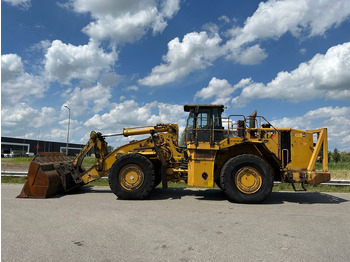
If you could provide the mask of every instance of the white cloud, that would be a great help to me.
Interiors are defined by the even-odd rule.
[[[219,26],[217,24],[210,22],[205,24],[202,27],[203,31],[206,31],[209,35],[210,36],[214,35],[215,37],[215,34],[218,34],[219,28]]]
[[[1,75],[2,81],[6,82],[10,80],[23,73],[24,72],[23,65],[23,64],[21,59],[22,58],[15,54],[6,54],[1,56]]]
[[[350,41],[343,44],[331,47],[324,55],[320,54],[316,54],[312,59],[299,65],[298,68],[290,72],[279,72],[274,80],[265,85],[262,83],[256,83],[250,80],[243,88],[240,95],[236,97],[232,100],[233,104],[243,106],[249,100],[261,98],[266,98],[285,99],[293,102],[297,102],[305,100],[310,100],[316,98],[337,99],[350,100]]]
[[[206,87],[202,89],[195,94],[195,98],[208,99],[214,97],[215,97],[215,100],[211,103],[214,104],[221,104],[226,105],[231,98],[230,97],[233,92],[239,87],[237,87],[238,83],[236,86],[231,86],[226,79],[218,79],[214,77],[213,77],[209,83],[208,87]]]
[[[233,53],[231,55],[234,59],[237,62],[244,65],[253,65],[258,64],[268,56],[265,50],[261,49],[259,45],[253,45],[255,46],[248,47],[244,49],[239,49],[237,50]]]
[[[84,88],[77,87],[70,93],[67,92],[67,102],[65,103],[71,110],[72,117],[73,116],[88,115],[92,113],[97,113],[103,110],[104,108],[109,107],[109,100],[111,97],[111,90],[109,87],[105,87],[98,83],[94,87]],[[62,105],[62,110],[64,110],[64,105]]]
[[[302,48],[301,48],[299,52],[302,54],[306,54],[307,50],[308,49]]]
[[[138,91],[139,89],[139,87],[135,85],[131,85],[133,86],[129,86],[123,89],[126,91]]]
[[[68,114],[68,110],[64,111],[60,111],[52,107],[44,107],[37,109],[22,102],[10,107],[2,107],[1,114],[2,135],[14,137],[24,137],[27,139],[39,139],[47,141],[66,141],[67,135]],[[81,138],[82,134],[88,132],[81,122],[72,118],[71,115],[70,126],[70,142],[77,142],[75,138]],[[87,140],[79,142],[87,142]]]
[[[224,22],[225,23],[229,23],[230,22],[230,18],[224,15],[223,15],[219,17],[218,20]]]
[[[153,86],[165,84],[173,81],[199,69],[203,69],[210,65],[215,59],[221,55],[221,49],[219,45],[221,41],[221,39],[217,33],[213,37],[209,37],[205,31],[199,33],[193,32],[185,35],[182,42],[180,42],[179,38],[175,38],[168,43],[168,53],[163,58],[164,64],[162,64],[153,68],[151,73],[149,76],[139,80],[139,83],[143,85]]]
[[[45,69],[51,81],[57,80],[61,83],[68,84],[73,79],[84,80],[90,82],[96,81],[102,72],[110,73],[111,67],[115,62],[117,58],[117,54],[114,50],[110,53],[105,53],[103,49],[98,47],[98,45],[91,42],[86,45],[75,46],[71,44],[65,44],[58,40],[54,40],[48,49],[45,58]]]
[[[326,31],[341,24],[344,20],[348,19],[350,12],[350,2],[347,0],[332,1],[314,0],[293,0],[277,1],[271,0],[269,1],[260,3],[258,8],[252,16],[246,19],[244,27],[240,28],[232,28],[231,33],[232,39],[226,42],[226,47],[229,53],[227,57],[235,60],[236,54],[253,42],[258,40],[271,39],[277,39],[286,33],[289,32],[296,37],[311,37],[320,35],[324,35]]]
[[[73,7],[74,11],[81,13],[90,13],[95,20],[88,25],[83,30],[91,39],[99,41],[107,39],[117,43],[122,43],[133,42],[139,39],[146,34],[148,30],[152,30],[154,34],[162,32],[167,25],[167,20],[172,18],[178,11],[180,7],[180,0],[174,0],[159,1],[153,0],[122,0],[118,1],[100,0],[91,0],[87,1],[83,0],[74,0],[70,3]]]
[[[323,35],[330,29],[339,25],[345,20],[349,18],[350,12],[350,1],[346,0],[333,1],[313,0],[286,0],[282,1],[268,0],[270,1],[260,3],[258,8],[252,16],[247,18],[243,27],[235,27],[223,34],[230,39],[224,45],[220,46],[221,38],[217,32],[218,28],[215,24],[209,23],[205,25],[212,35],[215,31],[214,37],[208,37],[207,33],[203,32],[199,33],[194,32],[186,34],[182,43],[176,38],[172,40],[168,43],[168,52],[163,58],[164,63],[153,68],[149,76],[139,80],[140,84],[151,86],[163,85],[185,76],[194,71],[206,68],[211,65],[213,61],[222,56],[236,63],[248,65],[258,64],[268,56],[267,52],[260,46],[260,42],[264,40],[272,39],[276,40],[283,35],[289,32],[294,36],[301,39],[308,37]],[[228,17],[223,16],[218,19],[224,22],[229,21]]]
[[[8,3],[13,6],[17,6],[22,8],[27,9],[31,6],[31,0],[3,0],[3,1]]]
[[[35,98],[43,97],[44,93],[47,89],[48,85],[44,77],[40,76],[35,76],[24,71],[24,69],[21,57],[15,54],[6,54],[1,56],[1,68],[2,86],[1,90],[2,94],[2,107],[15,104],[24,99],[27,101],[31,100],[33,95]]]
[[[348,144],[350,141],[350,132],[349,134],[350,124],[349,117],[350,111],[350,107],[323,107],[315,110],[311,110],[302,116],[290,118],[285,118],[272,121],[271,122],[274,126],[282,128],[294,128],[304,130],[308,130],[326,127],[328,130],[328,142],[330,151],[337,147],[341,151],[345,150],[349,150]]]
[[[44,107],[39,110],[31,107],[24,103],[20,103],[16,105],[11,107],[2,108],[1,113],[1,118],[2,126],[8,131],[13,129],[16,133],[21,132],[27,132],[31,128],[38,128],[42,127],[47,126],[56,122],[57,121],[56,112],[55,108],[49,107]]]
[[[65,128],[52,128],[48,130],[45,130],[45,133],[42,134],[40,139],[46,140],[49,141],[66,141],[67,137],[67,129]],[[70,136],[72,135],[70,131]],[[70,142],[72,142],[71,140]]]
[[[118,85],[122,77],[115,72],[114,71],[102,70],[102,72],[99,78],[98,77],[98,81],[101,85],[106,86],[114,86]]]
[[[158,123],[176,123],[180,126],[185,126],[185,121],[184,116],[187,115],[183,110],[183,105],[178,105],[156,102],[148,103],[144,105],[140,105],[133,100],[128,100],[118,104],[112,104],[111,107],[110,112],[102,115],[97,114],[85,122],[85,126],[90,128],[93,130],[99,130],[105,133],[110,133],[121,132],[123,128],[130,127],[150,125],[155,125]]]

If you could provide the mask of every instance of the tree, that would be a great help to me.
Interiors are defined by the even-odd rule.
[[[108,144],[107,149],[108,154],[112,152],[114,150],[113,146],[109,145]]]
[[[183,131],[181,135],[180,134],[179,146],[182,147],[186,147],[186,131],[187,130]]]
[[[336,163],[340,161],[341,155],[339,152],[340,151],[336,148],[335,147],[333,154],[333,159]]]
[[[331,160],[332,156],[332,152],[330,151],[328,151],[328,162]]]

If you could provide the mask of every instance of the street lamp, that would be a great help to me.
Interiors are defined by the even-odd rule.
[[[38,130],[37,143],[37,148],[36,146],[37,152],[38,155],[39,146],[39,142],[40,130]]]
[[[67,105],[63,106],[69,110],[68,128],[67,135],[66,151],[66,155],[68,156],[68,150],[69,136],[70,121],[70,109]]]

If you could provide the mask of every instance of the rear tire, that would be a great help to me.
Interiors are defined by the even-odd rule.
[[[145,198],[151,191],[153,189],[155,181],[155,172],[153,163],[149,159],[144,156],[140,154],[126,154],[117,159],[113,165],[110,172],[109,177],[109,184],[111,189],[114,193],[119,199],[133,199],[133,200]]]
[[[229,159],[224,165],[221,171],[220,178],[221,185],[225,193],[230,200],[240,203],[259,203],[265,200],[271,193],[273,185],[273,172],[267,163],[262,159],[254,155],[244,154]]]

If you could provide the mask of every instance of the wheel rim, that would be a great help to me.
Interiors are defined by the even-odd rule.
[[[261,188],[262,182],[261,174],[254,168],[252,167],[244,167],[240,169],[239,169],[235,176],[235,183],[238,189],[242,192],[246,194],[252,194],[256,192]]]
[[[122,168],[119,174],[119,180],[122,187],[127,190],[135,190],[139,188],[140,188],[143,183],[144,179],[144,174],[142,169],[137,165],[133,164],[129,164]]]

